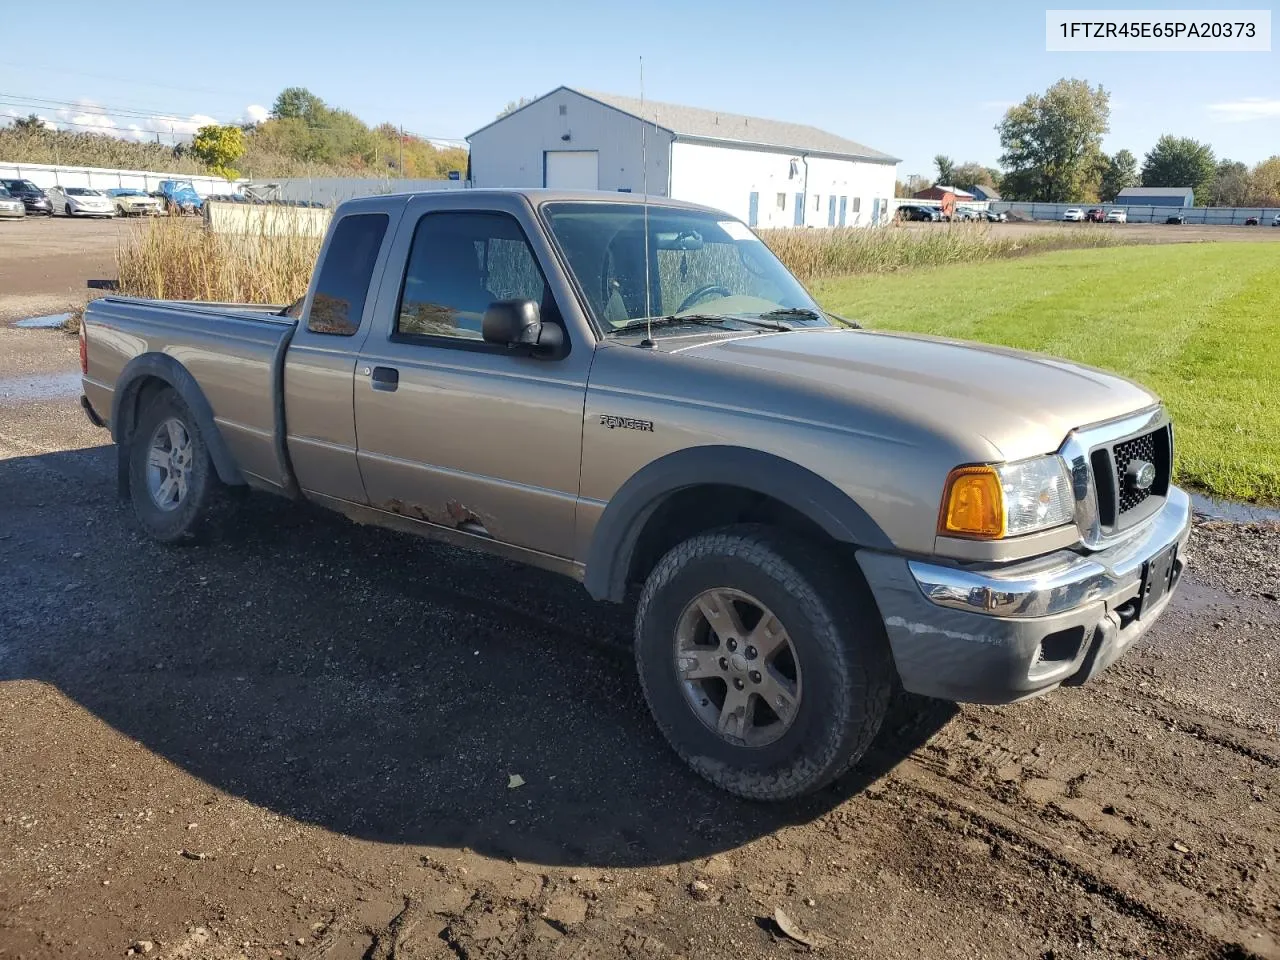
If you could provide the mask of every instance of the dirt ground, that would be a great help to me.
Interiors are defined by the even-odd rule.
[[[29,217],[19,221],[0,221],[0,322],[66,311],[81,306],[91,295],[86,283],[91,280],[112,279],[116,276],[115,253],[119,236],[135,226],[133,221],[68,218]]]
[[[821,956],[863,958],[1280,958],[1280,529],[1199,523],[1192,539],[1190,571],[1164,620],[1096,684],[1003,708],[962,707],[901,695],[873,751],[845,783],[803,803],[763,807],[715,792],[681,765],[657,734],[641,699],[628,647],[629,609],[592,604],[576,583],[257,496],[238,503],[206,546],[166,549],[143,538],[115,494],[113,450],[76,408],[76,340],[55,330],[0,330],[0,957],[219,958],[786,957],[810,949],[780,932],[774,911]],[[107,234],[114,224],[27,225]]]

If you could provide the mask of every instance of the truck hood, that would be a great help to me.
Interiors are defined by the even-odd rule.
[[[1101,370],[1044,355],[938,337],[859,330],[810,330],[713,341],[679,351],[684,355],[743,365],[839,392],[858,405],[892,413],[920,425],[954,437],[979,436],[994,447],[999,458],[1015,460],[1056,450],[1072,429],[1124,416],[1159,403],[1155,394],[1124,378]]]

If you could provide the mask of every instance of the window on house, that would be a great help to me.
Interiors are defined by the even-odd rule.
[[[815,206],[814,208],[815,212],[821,212],[821,197],[822,196],[815,194]]]
[[[776,204],[778,210],[786,210],[786,193],[778,193],[776,196]]]
[[[559,107],[559,115],[563,116],[567,115],[567,105],[561,104]]]
[[[861,197],[854,197],[852,201],[852,212],[856,214],[860,212]]]

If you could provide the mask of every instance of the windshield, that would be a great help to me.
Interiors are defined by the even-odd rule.
[[[131,188],[118,188],[107,191],[110,196],[115,197],[148,196],[143,191]]]
[[[649,298],[645,297],[645,208],[635,203],[555,202],[542,206],[554,236],[583,291],[595,317],[603,328],[616,330],[647,316],[693,315],[743,321],[741,327],[754,326],[746,321],[784,312],[776,318],[788,326],[826,326],[830,325],[808,293],[748,227],[724,214],[656,205],[648,206]]]
[[[0,197],[7,198],[11,196],[8,190],[1,186],[0,187]]]
[[[19,179],[10,179],[8,180],[0,180],[0,184],[9,191],[16,193],[40,193],[39,189],[32,182]]]
[[[77,187],[67,187],[64,191],[66,195],[72,196],[95,197],[100,197],[104,195],[101,192],[93,189]]]

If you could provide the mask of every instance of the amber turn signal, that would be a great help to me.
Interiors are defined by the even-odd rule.
[[[1005,517],[1001,482],[996,470],[990,466],[966,466],[951,470],[945,486],[938,526],[939,534],[984,539],[998,539],[1005,535]]]

